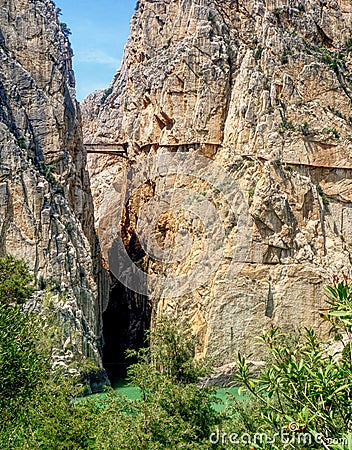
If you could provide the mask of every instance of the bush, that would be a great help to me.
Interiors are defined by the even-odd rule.
[[[104,104],[106,100],[113,91],[113,87],[111,86],[105,90],[102,96],[101,100],[101,104]]]
[[[209,436],[213,427],[219,422],[218,413],[213,409],[214,395],[212,390],[198,387],[199,377],[209,373],[209,365],[203,360],[194,360],[197,339],[192,335],[189,323],[177,321],[171,318],[164,317],[157,322],[154,330],[148,334],[150,347],[137,352],[138,362],[130,367],[128,371],[130,382],[141,389],[141,399],[134,404],[134,415],[129,417],[129,426],[133,428],[134,439],[138,438],[140,442],[144,442],[145,448],[169,449],[174,448],[204,449],[209,448]]]
[[[43,319],[36,314],[24,312],[22,305],[33,292],[33,287],[28,284],[33,280],[25,263],[8,256],[0,259],[0,427],[0,449],[8,450],[37,449],[55,450],[60,449],[81,449],[94,448],[95,436],[93,416],[97,413],[96,406],[88,402],[84,405],[75,404],[72,399],[82,391],[82,386],[77,384],[77,380],[60,371],[52,369],[50,364],[51,354],[51,337],[52,325],[48,326],[48,318]]]
[[[25,404],[30,401],[49,370],[48,358],[45,358],[39,348],[38,341],[39,330],[37,319],[29,315],[25,314],[20,306],[12,307],[3,303],[0,307],[0,372],[1,376],[0,391],[0,411],[2,424],[8,420]]]
[[[61,22],[60,24],[61,30],[67,39],[72,33],[70,29],[66,23]]]
[[[32,284],[33,278],[30,273],[27,266],[24,261],[16,259],[9,255],[6,256],[0,259],[0,304],[4,304],[15,303],[19,304],[23,303],[31,296],[34,291]]]
[[[138,400],[130,401],[110,389],[105,395],[82,399],[78,397],[83,391],[82,381],[50,367],[50,345],[46,344],[51,328],[33,314],[25,314],[21,305],[33,289],[26,290],[31,280],[25,264],[10,257],[0,258],[1,275],[0,294],[10,293],[11,300],[0,302],[0,449],[9,450],[34,449],[57,450],[71,449],[132,450],[138,448],[149,450],[204,450],[214,448],[209,438],[217,430],[249,437],[264,432],[269,438],[284,433],[292,439],[303,433],[304,439],[289,446],[282,442],[268,443],[239,442],[237,449],[304,449],[308,448],[347,449],[347,445],[329,445],[329,438],[350,440],[352,446],[351,422],[352,412],[352,357],[351,353],[352,331],[352,283],[346,275],[327,288],[328,307],[320,312],[323,319],[331,324],[330,334],[340,343],[340,349],[335,352],[309,328],[300,333],[286,335],[276,327],[261,336],[269,355],[265,367],[254,376],[246,357],[239,355],[236,379],[249,394],[244,401],[232,397],[225,414],[214,411],[214,390],[199,387],[199,378],[209,373],[211,367],[207,361],[194,359],[198,342],[187,322],[164,317],[157,321],[153,330],[147,333],[147,348],[128,353],[138,360],[128,370],[130,382],[139,388],[141,395]],[[215,447],[220,450],[235,448],[231,441],[220,442]],[[24,275],[21,288],[15,281],[20,274]]]
[[[25,314],[20,305],[13,306],[5,304],[0,306],[0,449],[19,450],[24,448],[49,450],[72,449],[131,450],[137,448],[168,450],[174,448],[199,450],[211,448],[208,439],[212,427],[218,423],[218,415],[212,407],[213,399],[211,390],[201,388],[197,385],[199,377],[209,371],[208,365],[194,359],[196,340],[190,333],[189,324],[182,323],[179,328],[170,318],[158,321],[154,331],[147,334],[151,347],[135,352],[139,360],[129,368],[130,381],[141,390],[141,400],[131,401],[110,390],[104,396],[85,399],[76,399],[82,391],[82,386],[64,373],[50,369],[50,355],[45,341],[47,337],[42,323],[36,316]]]
[[[254,59],[257,61],[261,59],[263,51],[264,51],[264,48],[262,46],[258,46],[254,54]]]
[[[342,351],[333,353],[324,341],[318,338],[314,330],[306,329],[302,335],[283,335],[278,328],[274,328],[263,335],[262,339],[270,355],[267,365],[256,377],[251,376],[250,365],[244,356],[239,355],[238,373],[235,378],[242,384],[258,404],[258,413],[252,417],[252,421],[256,417],[256,432],[266,432],[268,436],[288,431],[290,438],[306,433],[305,439],[310,441],[313,448],[335,448],[328,445],[330,439],[351,439],[352,395],[352,359],[350,349],[352,321],[352,284],[347,278],[327,288],[330,306],[323,315],[324,319],[331,322],[331,331],[337,339],[341,339]],[[303,438],[301,444],[296,440],[294,448],[307,448]],[[246,416],[247,404],[240,415],[242,419]],[[235,417],[235,425],[246,423]],[[259,448],[286,448],[265,446]]]

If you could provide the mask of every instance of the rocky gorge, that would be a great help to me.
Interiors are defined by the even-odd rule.
[[[101,358],[102,344],[102,313],[104,305],[106,279],[100,261],[99,247],[94,227],[94,214],[89,177],[86,167],[86,156],[82,137],[80,111],[75,96],[75,84],[71,61],[72,51],[69,43],[61,28],[54,3],[48,0],[37,2],[5,0],[0,3],[0,167],[1,174],[0,193],[0,243],[1,255],[10,254],[27,262],[40,290],[32,306],[40,310],[44,307],[55,311],[62,324],[62,334],[59,342],[53,352],[53,365],[68,367],[75,360],[83,361],[88,358],[102,370]]]
[[[1,255],[9,253],[27,260],[41,290],[36,302],[47,306],[46,287],[51,288],[50,306],[63,319],[63,346],[54,350],[54,364],[68,366],[74,357],[90,358],[101,370],[105,366],[123,363],[126,348],[142,346],[144,332],[163,311],[189,319],[201,343],[199,354],[213,356],[219,366],[233,360],[238,349],[260,360],[261,350],[255,338],[262,330],[278,324],[288,329],[297,326],[322,327],[319,311],[324,305],[324,287],[333,275],[351,266],[352,126],[352,4],[346,0],[246,0],[242,2],[213,0],[139,0],[131,24],[131,32],[121,66],[108,89],[92,93],[80,106],[76,101],[71,48],[51,0],[2,0],[0,7],[0,171],[0,199]],[[118,269],[121,258],[121,242],[134,266],[147,275],[138,286],[127,284]],[[172,280],[190,277],[194,286],[184,292]],[[204,248],[212,239],[223,244],[211,250],[207,262],[202,259]],[[160,257],[148,253],[149,238],[153,238],[163,252]],[[176,197],[192,190],[191,209]],[[227,207],[235,198],[241,200],[239,209]],[[161,210],[152,199],[161,199]]]
[[[170,279],[197,271],[200,279],[206,264],[200,263],[202,225],[193,215],[175,208],[165,208],[157,221],[153,217],[153,207],[146,212],[145,205],[158,198],[172,206],[172,201],[162,197],[168,189],[179,190],[192,188],[195,196],[212,201],[221,214],[226,240],[222,259],[216,261],[216,271],[190,292],[180,295],[164,286],[150,287],[149,296],[153,317],[165,311],[189,318],[202,343],[200,354],[213,356],[219,365],[231,361],[239,349],[260,360],[261,350],[255,338],[259,331],[279,324],[287,329],[299,326],[312,326],[323,331],[319,310],[325,303],[324,288],[332,275],[349,269],[351,262],[351,186],[352,114],[351,105],[352,5],[346,0],[253,0],[223,2],[210,0],[156,1],[140,0],[137,6],[122,64],[108,89],[91,94],[82,104],[84,139],[87,143],[127,149],[125,157],[105,154],[89,155],[88,162],[96,213],[96,223],[104,260],[110,266],[115,264],[118,232],[135,265],[149,274],[148,282],[161,274]],[[206,157],[223,167],[241,190],[251,222],[245,222],[250,231],[246,254],[233,253],[243,230],[239,226],[239,213],[229,214],[224,193],[214,181],[211,187],[201,176],[193,157]],[[186,228],[194,236],[195,242],[186,258],[161,261],[147,254],[145,242],[137,234],[151,223],[150,230],[159,246],[171,248],[184,245],[182,234]],[[194,170],[180,176],[160,170],[157,160],[165,154],[172,155],[187,154]],[[144,311],[144,303],[125,290],[124,302],[132,315],[131,326],[135,331],[135,310]],[[132,194],[133,176],[139,171],[148,174]],[[110,299],[110,309],[118,308],[121,295]],[[228,269],[236,262],[242,266],[234,272]],[[172,156],[166,162],[172,167]],[[128,326],[125,334],[132,336]],[[122,223],[119,233],[117,222]]]

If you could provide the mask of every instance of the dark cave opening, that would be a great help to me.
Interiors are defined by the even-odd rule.
[[[147,297],[132,291],[127,288],[112,276],[112,280],[108,306],[106,310],[103,314],[103,335],[104,339],[103,354],[103,364],[112,386],[114,387],[126,378],[128,366],[134,361],[126,358],[126,350],[131,349],[139,349],[145,345],[145,331],[150,328],[151,314],[151,309]]]

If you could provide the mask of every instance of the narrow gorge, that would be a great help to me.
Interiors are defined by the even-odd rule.
[[[102,152],[88,154],[88,162],[96,214],[96,225],[105,264],[115,266],[119,258],[117,240],[121,240],[131,256],[131,260],[152,279],[156,276],[173,277],[191,273],[195,267],[200,277],[205,266],[199,263],[202,227],[195,218],[182,211],[164,211],[151,229],[148,217],[140,218],[146,204],[163,197],[165,190],[191,188],[201,201],[211,199],[221,213],[226,239],[223,260],[217,262],[215,273],[191,291],[181,296],[164,286],[150,287],[148,296],[153,317],[166,311],[190,320],[202,344],[200,354],[214,357],[218,366],[232,361],[238,349],[260,360],[261,350],[255,337],[262,330],[278,325],[290,330],[297,326],[312,326],[324,332],[319,312],[325,301],[324,288],[334,274],[349,270],[351,262],[352,128],[352,57],[352,4],[346,0],[253,0],[223,2],[210,0],[156,1],[140,0],[131,23],[131,32],[121,66],[108,89],[91,94],[82,104],[84,142]],[[176,180],[175,173],[159,172],[158,159],[164,155],[186,154],[190,157],[206,157],[224,168],[242,192],[250,215],[247,253],[239,256],[232,252],[241,234],[236,214],[228,214],[223,193],[206,183],[196,169]],[[178,231],[188,229],[196,241],[187,257],[165,263],[148,255],[138,233],[148,226],[160,246],[176,247]],[[111,296],[109,309],[129,308],[130,330],[125,323],[124,330],[130,338],[137,326],[134,312],[142,303],[136,294]],[[153,174],[131,193],[128,188],[137,169]],[[233,263],[240,263],[241,269],[234,272],[229,269]],[[172,156],[166,162],[172,166]]]
[[[53,365],[69,367],[73,360],[89,358],[100,370],[90,381],[94,392],[106,379],[104,366],[111,378],[124,373],[126,349],[142,347],[144,333],[163,312],[173,314],[176,320],[189,319],[201,343],[199,356],[212,356],[219,367],[233,361],[239,349],[260,361],[262,350],[256,338],[261,331],[279,325],[286,329],[308,325],[324,332],[319,310],[325,305],[324,288],[334,274],[350,271],[352,238],[352,8],[350,0],[247,0],[239,1],[201,0],[139,0],[131,22],[131,32],[121,65],[107,90],[93,92],[79,105],[76,100],[71,47],[52,0],[0,0],[0,256],[9,254],[27,261],[39,288],[30,306],[55,310],[64,328],[62,346],[54,349]],[[134,267],[136,278],[129,283],[121,244]],[[211,249],[210,257],[203,246],[212,239],[223,244]],[[150,239],[161,253],[148,252]],[[174,281],[188,278],[186,290]],[[228,203],[240,202],[239,210],[228,208]],[[182,201],[177,196],[188,191]]]
[[[1,234],[0,245],[1,255],[10,254],[27,262],[39,289],[30,307],[40,310],[47,308],[55,311],[62,324],[62,338],[59,345],[53,351],[53,367],[69,367],[75,361],[84,361],[87,357],[102,370],[101,375],[95,381],[99,390],[100,380],[104,378],[102,366],[102,313],[106,307],[105,301],[108,290],[107,277],[101,265],[99,245],[94,227],[94,212],[88,172],[86,168],[86,153],[83,145],[80,110],[75,97],[75,84],[71,61],[73,54],[68,40],[61,29],[55,6],[50,0],[31,2],[19,0],[2,0],[0,6],[0,169],[0,224]]]

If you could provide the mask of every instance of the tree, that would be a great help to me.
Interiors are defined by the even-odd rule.
[[[49,317],[44,318],[34,313],[25,312],[22,304],[33,294],[32,278],[25,263],[10,256],[0,258],[0,449],[15,450],[26,448],[54,450],[71,448],[78,449],[95,448],[95,423],[93,419],[97,414],[97,408],[94,403],[88,402],[84,405],[76,404],[71,400],[81,392],[81,386],[76,385],[77,380],[58,370],[53,370],[50,364],[51,356],[51,345],[46,342],[52,338],[45,333],[57,324],[48,326]]]
[[[163,317],[158,319],[153,330],[147,334],[149,346],[137,352],[129,352],[133,356],[137,356],[138,362],[129,367],[128,373],[130,382],[141,389],[141,399],[133,404],[133,411],[128,420],[131,438],[143,443],[142,448],[168,449],[172,448],[193,449],[208,449],[210,444],[208,439],[212,429],[219,421],[218,413],[213,409],[214,391],[208,388],[202,388],[198,385],[200,377],[209,373],[210,367],[206,361],[195,359],[197,340],[193,335],[189,323],[169,317]],[[118,448],[134,448],[132,447],[122,447]]]

